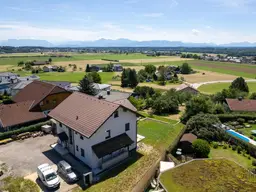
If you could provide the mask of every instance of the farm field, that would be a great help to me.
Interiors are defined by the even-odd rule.
[[[86,72],[52,72],[50,73],[40,73],[35,75],[38,75],[40,78],[40,80],[57,81],[68,81],[72,83],[77,83],[84,77],[85,73]],[[107,83],[112,80],[112,77],[116,74],[113,72],[104,72],[100,73],[100,74],[102,81],[102,83]],[[22,76],[26,76],[31,75],[31,73],[19,72],[16,73],[19,74]]]
[[[202,85],[197,89],[201,92],[208,94],[214,94],[214,93],[222,91],[224,89],[228,89],[231,83],[216,83],[212,84],[208,84]],[[250,93],[255,92],[256,92],[256,82],[247,82],[247,85],[248,83]]]
[[[211,192],[228,191],[251,192],[256,191],[256,178],[249,174],[248,171],[231,161],[223,159],[213,160],[197,160],[175,168],[165,172],[161,175],[160,180],[165,187],[168,191],[183,192]]]

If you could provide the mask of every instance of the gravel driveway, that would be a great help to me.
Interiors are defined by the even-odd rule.
[[[36,171],[37,166],[43,163],[48,163],[52,165],[59,162],[61,158],[54,150],[50,148],[50,144],[56,143],[57,139],[51,135],[47,135],[42,137],[31,138],[21,141],[17,141],[9,143],[5,145],[0,146],[0,161],[5,162],[10,169],[11,167],[11,174],[24,177]]]

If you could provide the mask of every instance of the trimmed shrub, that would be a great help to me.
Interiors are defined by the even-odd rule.
[[[253,160],[252,163],[253,166],[256,166],[256,160]]]
[[[239,118],[236,120],[240,123],[239,124],[243,125],[245,123],[245,119],[243,118]]]
[[[237,147],[235,146],[237,145],[232,145],[232,150],[235,151]]]
[[[17,135],[25,132],[32,132],[39,131],[41,130],[41,126],[46,124],[49,123],[50,123],[50,121],[46,121],[44,122],[43,122],[32,125],[25,127],[24,127],[11,131],[0,133],[0,140],[6,139],[12,137],[13,135]]]
[[[227,144],[224,144],[223,147],[223,149],[227,149],[228,148]]]
[[[192,145],[192,147],[195,153],[196,157],[200,158],[204,158],[208,157],[208,156],[210,152],[210,147],[209,143],[206,140],[198,139],[194,141]]]
[[[237,152],[240,154],[242,150],[241,146],[238,146],[237,148]]]
[[[228,113],[224,114],[217,114],[216,116],[219,118],[221,122],[236,121],[239,119],[237,118],[242,118],[246,120],[244,121],[255,120],[256,118],[256,114],[254,113],[238,113],[240,114],[234,113]]]

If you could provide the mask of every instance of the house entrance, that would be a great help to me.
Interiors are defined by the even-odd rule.
[[[85,185],[86,186],[90,186],[92,183],[92,172],[88,172],[90,173],[83,174],[83,181]]]

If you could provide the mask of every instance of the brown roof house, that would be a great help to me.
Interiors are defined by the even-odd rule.
[[[183,84],[178,87],[176,89],[177,92],[185,92],[193,94],[198,94],[199,92],[199,91],[191,86],[184,84]]]
[[[237,99],[226,99],[227,104],[230,110],[230,111],[245,112],[256,112],[256,100],[252,100],[239,98]]]
[[[14,104],[4,105],[0,106],[0,131],[4,131],[19,127],[25,125],[35,123],[36,121],[40,121],[46,119],[49,112],[69,96],[71,93],[62,88],[55,85],[44,82],[38,81],[34,81],[26,86],[13,97]]]
[[[179,145],[178,144],[179,148],[181,148],[183,153],[193,153],[192,145],[193,141],[195,141],[197,138],[197,136],[191,133],[188,133],[184,134],[180,140]]]
[[[131,152],[136,150],[137,144],[137,115],[136,108],[126,101],[114,102],[106,101],[105,99],[101,99],[77,92],[75,92],[48,114],[56,121],[57,133],[59,137],[58,141],[58,145],[68,150],[72,154],[90,167],[94,175],[106,170],[125,160],[130,156]]]

